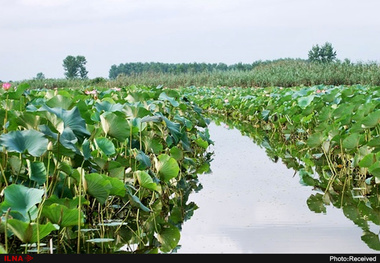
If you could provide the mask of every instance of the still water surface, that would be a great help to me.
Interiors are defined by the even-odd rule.
[[[297,173],[294,177],[294,170],[290,170],[280,161],[273,163],[266,154],[264,149],[254,144],[250,138],[243,136],[237,129],[230,129],[223,123],[221,127],[212,122],[209,127],[211,139],[215,142],[211,149],[214,153],[214,159],[211,163],[212,173],[198,176],[203,188],[200,192],[191,194],[189,201],[193,201],[199,206],[190,220],[186,221],[183,225],[178,253],[378,253],[371,249],[361,240],[362,230],[344,216],[342,210],[329,206],[326,214],[318,214],[310,211],[306,203],[307,197],[316,192],[310,187],[300,185]]]

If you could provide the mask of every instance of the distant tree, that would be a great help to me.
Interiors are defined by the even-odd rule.
[[[318,62],[327,63],[332,62],[336,60],[336,52],[332,46],[332,44],[328,42],[326,42],[323,46],[315,45],[314,44],[312,48],[308,53],[308,60],[312,62]]]
[[[63,67],[65,71],[65,74],[66,78],[71,79],[81,77],[79,78],[86,79],[87,77],[88,71],[87,71],[85,66],[87,62],[84,56],[76,56],[78,57],[71,56],[67,56],[63,61]]]
[[[119,69],[116,65],[112,65],[110,70],[109,71],[109,78],[112,79],[116,79],[116,78],[119,74]]]
[[[73,56],[67,56],[63,61],[63,68],[64,66],[65,74],[66,78],[71,79],[76,78],[78,75],[78,65],[75,57]]]
[[[87,77],[88,71],[87,71],[85,66],[87,62],[85,57],[83,56],[77,56],[76,59],[78,64],[79,70],[79,72],[80,78],[85,79],[89,78]]]
[[[45,75],[41,72],[37,73],[37,74],[35,79],[40,80],[45,79]]]
[[[228,67],[228,65],[224,63],[218,63],[216,67],[214,67],[218,70],[223,71],[227,71]]]

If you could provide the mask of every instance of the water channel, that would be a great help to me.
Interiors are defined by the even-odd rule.
[[[310,187],[301,185],[297,174],[279,161],[275,163],[267,156],[265,150],[257,145],[248,137],[242,135],[239,130],[230,128],[225,124],[218,126],[213,122],[209,126],[211,138],[215,143],[211,148],[214,154],[211,164],[211,173],[198,176],[203,189],[197,193],[191,194],[189,201],[194,201],[199,207],[194,213],[191,219],[185,222],[182,227],[180,243],[181,247],[176,253],[379,253],[367,246],[361,239],[363,230],[346,217],[341,210],[332,206],[328,206],[326,214],[311,212],[306,203],[307,198],[316,191]]]

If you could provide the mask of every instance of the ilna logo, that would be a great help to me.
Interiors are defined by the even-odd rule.
[[[9,262],[28,262],[33,259],[33,257],[29,255],[22,256],[20,255],[4,255],[4,261]]]

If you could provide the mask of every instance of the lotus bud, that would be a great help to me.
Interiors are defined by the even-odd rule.
[[[53,149],[53,144],[50,140],[47,146],[47,150],[49,151],[52,151]]]
[[[129,167],[125,170],[125,174],[127,174],[131,172],[132,171],[131,167]]]

